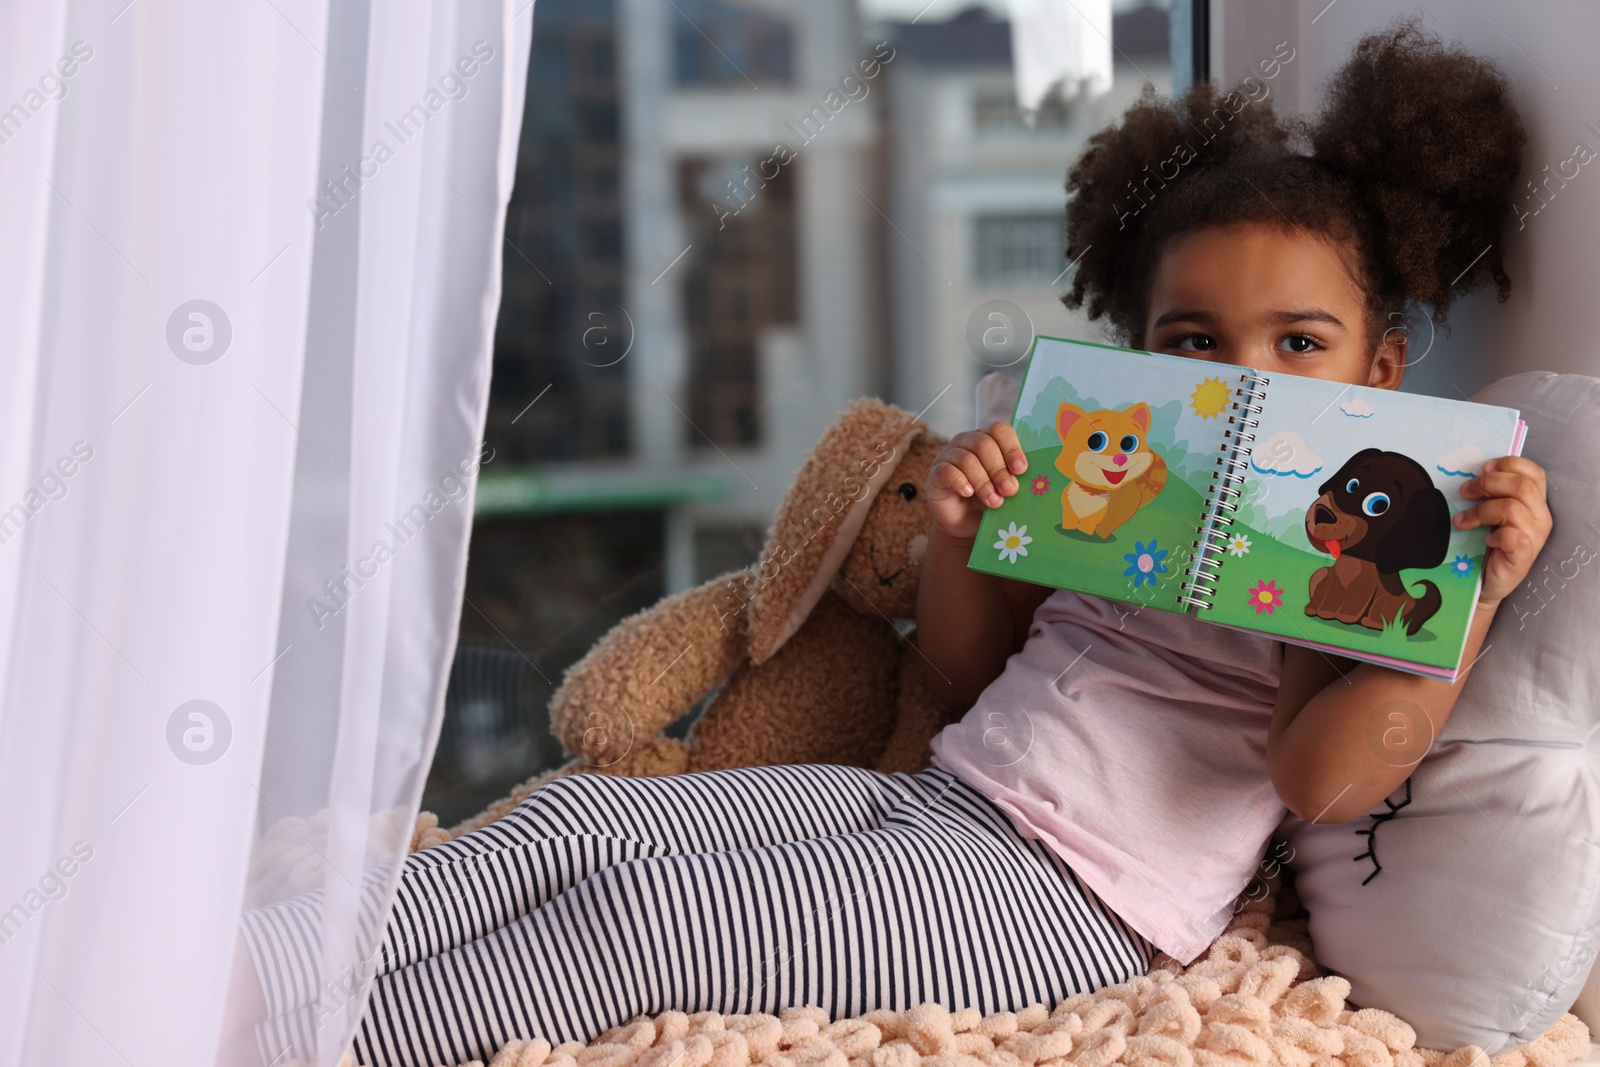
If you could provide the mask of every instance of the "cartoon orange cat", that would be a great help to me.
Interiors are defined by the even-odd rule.
[[[1070,480],[1062,495],[1062,529],[1095,534],[1105,540],[1159,494],[1167,481],[1168,469],[1161,457],[1152,450],[1146,439],[1151,420],[1150,406],[1140,401],[1124,411],[1105,409],[1088,412],[1070,403],[1060,404],[1055,425],[1064,445],[1054,464]]]

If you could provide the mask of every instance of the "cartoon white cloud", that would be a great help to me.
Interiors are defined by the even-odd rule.
[[[1468,444],[1459,447],[1445,454],[1437,463],[1437,469],[1446,475],[1460,477],[1471,477],[1479,473],[1484,457],[1480,449],[1473,445]]]
[[[1309,448],[1299,434],[1285,430],[1274,434],[1253,447],[1250,461],[1253,468],[1260,473],[1303,478],[1309,478],[1323,468],[1323,460]]]
[[[1340,404],[1340,411],[1349,417],[1368,418],[1374,414],[1372,407],[1363,399],[1359,397]]]

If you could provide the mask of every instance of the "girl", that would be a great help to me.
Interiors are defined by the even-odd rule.
[[[1147,972],[1158,949],[1187,964],[1220,932],[1286,807],[1323,822],[1354,819],[1391,793],[1449,714],[1461,686],[1361,665],[1176,615],[1128,613],[1106,601],[992,578],[964,567],[982,509],[1014,493],[1027,464],[1009,425],[957,435],[931,471],[926,488],[934,518],[917,611],[919,645],[949,683],[942,699],[965,716],[935,737],[933,766],[911,775],[829,765],[772,766],[643,779],[574,774],[543,786],[500,822],[406,859],[396,903],[372,958],[377,977],[354,1045],[360,1062],[378,1067],[485,1060],[511,1037],[588,1041],[633,1015],[669,1010],[746,1013],[815,1004],[833,1018],[930,1002],[992,1014],[1098,989]],[[1403,25],[1363,40],[1335,80],[1317,124],[1279,123],[1264,100],[1236,112],[1205,83],[1170,104],[1145,96],[1118,126],[1099,132],[1068,175],[1068,256],[1080,264],[1066,303],[1108,317],[1131,347],[1394,389],[1401,380],[1408,346],[1387,315],[1422,302],[1441,320],[1452,298],[1492,276],[1507,293],[1498,240],[1524,136],[1498,72]],[[1505,456],[1468,483],[1460,527],[1495,526],[1464,662],[1472,662],[1502,598],[1520,584],[1551,528],[1539,467]],[[330,1010],[303,976],[315,972],[314,897],[247,914],[243,934],[259,985],[263,1062],[307,1043]],[[1369,709],[1398,699],[1415,708],[1423,737],[1386,754],[1367,748]],[[1128,195],[1180,142],[1195,146],[1181,172],[1135,202]]]
[[[1006,810],[1025,836],[1042,838],[1115,915],[1182,963],[1193,959],[1222,931],[1286,807],[1308,821],[1343,822],[1364,814],[1402,784],[1449,716],[1468,672],[1449,684],[1166,613],[1130,611],[1104,600],[985,575],[965,568],[982,509],[1014,494],[1028,465],[1012,427],[999,423],[956,436],[929,473],[929,500],[935,520],[919,592],[917,643],[940,670],[947,704],[970,711],[933,740],[933,760]],[[1498,72],[1485,62],[1443,48],[1411,21],[1363,39],[1334,79],[1317,122],[1279,122],[1267,107],[1196,86],[1176,108],[1145,98],[1129,110],[1121,126],[1097,133],[1068,176],[1067,256],[1080,264],[1065,304],[1110,317],[1114,336],[1129,347],[1237,366],[1392,389],[1401,385],[1409,347],[1399,322],[1408,304],[1427,304],[1440,324],[1452,299],[1492,276],[1507,296],[1499,239],[1525,135]],[[1479,602],[1461,662],[1472,664],[1502,598],[1519,586],[1550,531],[1543,470],[1525,458],[1501,456],[1461,488],[1476,503],[1454,517],[1457,528],[1492,525]],[[1178,175],[1152,177],[1150,160],[1183,160]]]

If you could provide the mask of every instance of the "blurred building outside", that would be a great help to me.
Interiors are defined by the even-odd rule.
[[[1092,133],[1118,118],[1149,80],[1163,96],[1170,91],[1172,73],[1165,9],[1142,5],[1114,16],[1112,91],[1097,97],[1046,98],[1031,127],[1024,123],[1013,90],[1009,25],[972,10],[943,23],[898,26],[888,122],[891,142],[890,217],[900,238],[890,242],[895,350],[894,401],[915,411],[949,388],[924,417],[946,436],[975,426],[974,387],[979,376],[993,368],[1020,378],[1032,333],[1101,341],[1103,325],[1063,306],[1058,297],[1070,283],[1070,266],[1064,256],[1064,173]]]

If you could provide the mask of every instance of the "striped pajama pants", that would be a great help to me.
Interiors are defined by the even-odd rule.
[[[545,784],[495,824],[407,858],[382,941],[378,973],[354,1044],[359,1062],[375,1067],[426,1067],[489,1058],[509,1038],[589,1041],[633,1016],[667,1011],[773,1012],[790,1005],[818,1005],[834,1020],[882,1008],[900,1011],[928,1002],[990,1014],[1096,990],[1146,972],[1157,950],[1104,905],[1042,841],[1021,837],[1002,809],[949,772],[888,773],[842,765],[804,764],[718,770],[655,779],[573,774]],[[309,998],[297,970],[290,902],[247,914],[244,931],[271,1016],[288,1017]]]

